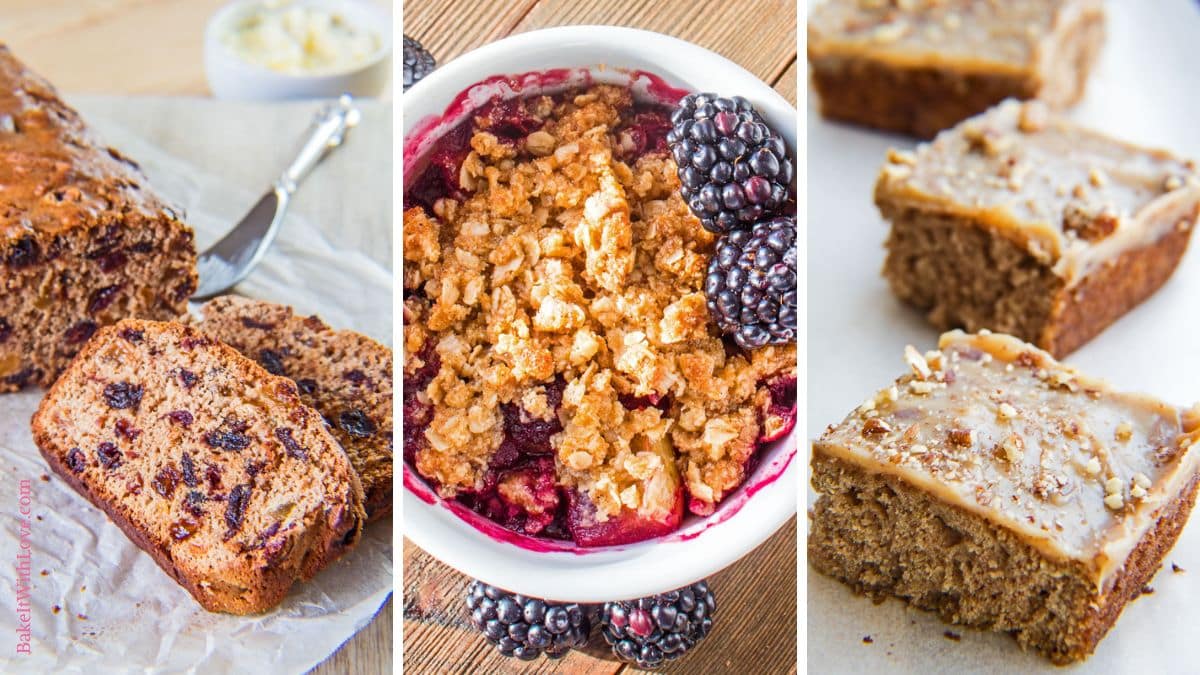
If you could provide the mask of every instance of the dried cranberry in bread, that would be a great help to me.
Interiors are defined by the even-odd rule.
[[[368,520],[373,521],[392,513],[393,425],[392,350],[366,336],[347,330],[334,330],[316,316],[296,316],[291,307],[234,296],[223,296],[210,301],[201,308],[202,320],[192,322],[198,329],[238,350],[274,374],[291,378],[297,382],[302,400],[325,417],[347,454],[362,483]]]
[[[197,284],[193,233],[175,211],[151,192],[135,163],[93,137],[77,113],[62,102],[49,84],[29,71],[0,44],[0,393],[35,385],[49,386],[98,327],[131,317],[169,320],[183,311]]]
[[[345,454],[315,411],[302,404],[294,382],[272,375],[231,348],[180,324],[127,319],[98,331],[47,394],[33,419],[33,438],[52,469],[103,511],[206,609],[241,614],[259,613],[280,603],[296,580],[306,580],[358,543],[365,516],[360,485]]]

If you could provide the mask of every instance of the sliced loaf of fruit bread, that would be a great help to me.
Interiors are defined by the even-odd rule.
[[[47,394],[32,420],[34,439],[51,468],[107,515],[207,610],[244,614],[263,612],[281,602],[295,581],[308,579],[357,544],[365,518],[360,484],[346,455],[317,412],[303,404],[293,381],[272,375],[231,348],[179,323],[126,320],[98,331]]]
[[[183,319],[209,336],[226,343],[260,364],[271,373],[293,379],[297,384],[302,400],[322,414],[345,450],[363,486],[368,520],[374,521],[391,513],[393,468],[393,417],[392,350],[370,338],[352,331],[331,329],[317,316],[297,316],[291,307],[234,296],[222,296],[207,303],[200,308],[201,319]]]

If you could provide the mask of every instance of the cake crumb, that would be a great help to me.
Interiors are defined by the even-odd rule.
[[[865,635],[862,639],[863,644],[871,644],[874,642],[873,638],[869,635]]]
[[[61,607],[57,605],[53,605],[51,609],[53,614],[57,614],[61,611]]]
[[[914,394],[921,395],[925,395],[931,393],[936,388],[936,384],[934,382],[918,380],[912,380],[909,385],[910,389]]]
[[[1176,564],[1177,563],[1172,562],[1171,566],[1173,574],[1181,574],[1186,572],[1186,570]]]
[[[40,478],[43,482],[47,482],[51,481],[49,475],[42,473],[44,474],[41,474]]]
[[[906,345],[904,352],[905,361],[919,378],[923,380],[929,378],[932,372],[924,356],[911,345]]]
[[[952,641],[957,642],[961,640],[962,635],[949,630],[945,630],[943,634],[944,637]]]
[[[1115,434],[1116,439],[1124,442],[1130,439],[1133,431],[1131,423],[1127,421],[1122,421],[1116,429]]]

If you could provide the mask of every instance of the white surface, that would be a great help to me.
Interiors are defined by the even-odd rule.
[[[492,540],[438,504],[429,505],[404,489],[405,535],[439,559],[466,574],[513,591],[541,597],[575,601],[600,601],[642,596],[673,589],[712,574],[749,552],[776,531],[795,511],[799,474],[794,460],[780,478],[747,500],[741,510],[720,524],[710,524],[728,514],[723,507],[708,519],[686,518],[682,531],[661,539],[577,554],[568,552],[537,553]],[[408,91],[402,98],[405,135],[428,115],[439,115],[457,94],[477,82],[496,74],[516,74],[553,68],[607,66],[607,70],[592,69],[597,81],[628,82],[628,77],[616,68],[642,69],[657,74],[676,87],[744,95],[756,105],[772,127],[783,134],[794,155],[796,111],[771,88],[740,67],[710,51],[659,34],[620,28],[585,26],[534,31],[495,42],[443,65]],[[764,449],[760,466],[747,482],[781,467],[798,446],[796,433]],[[685,542],[680,536],[703,530],[702,534]],[[726,505],[736,501],[742,489],[727,498]]]
[[[809,248],[808,415],[811,435],[842,418],[869,394],[904,372],[901,350],[910,342],[922,350],[933,348],[938,335],[917,311],[898,303],[880,275],[887,229],[870,198],[874,180],[888,146],[913,148],[913,140],[824,121],[817,114],[815,93],[808,123],[809,182],[808,235]],[[1121,0],[1110,3],[1109,39],[1082,104],[1071,113],[1080,122],[1134,142],[1163,147],[1185,157],[1200,159],[1200,70],[1196,69],[1195,42],[1200,36],[1200,8],[1194,0],[1157,0],[1151,4]],[[1008,636],[954,628],[963,638],[955,643],[942,636],[948,627],[931,614],[910,609],[895,599],[878,606],[808,568],[808,665],[811,673],[886,672],[956,673],[1064,672],[1032,654],[1024,654]],[[1196,345],[1196,298],[1200,291],[1200,243],[1196,242],[1164,288],[1066,360],[1084,372],[1108,379],[1120,388],[1148,392],[1180,405],[1200,401],[1200,350]],[[1157,592],[1133,602],[1090,659],[1070,672],[1197,672],[1200,643],[1200,525],[1192,522],[1151,584]],[[1172,560],[1189,572],[1172,574]],[[861,643],[870,634],[874,644]]]
[[[360,546],[308,583],[297,586],[278,609],[254,618],[207,613],[97,510],[51,473],[30,439],[29,420],[43,392],[0,395],[0,583],[6,591],[0,599],[0,632],[9,638],[0,653],[0,673],[254,672],[302,673],[321,661],[371,619],[392,590],[392,533],[390,520],[367,526]],[[219,238],[259,193],[230,179],[222,163],[270,164],[263,187],[280,167],[260,158],[273,156],[282,144],[291,153],[311,112],[294,110],[289,123],[267,134],[254,132],[256,121],[289,118],[279,106],[266,111],[204,101],[164,103],[153,99],[90,99],[80,109],[109,143],[138,160],[156,189],[186,210],[201,248]],[[390,343],[390,309],[391,273],[387,265],[326,236],[298,201],[263,263],[238,290],[250,296],[293,304],[305,311],[318,311],[331,325],[355,328]],[[32,481],[32,657],[14,656],[17,617],[14,562],[18,551],[19,481]],[[226,147],[219,160],[201,169],[144,141],[143,134],[190,138],[213,121],[204,111],[236,111],[221,126],[227,135],[206,145]],[[360,161],[375,154],[353,137],[306,182],[299,195],[307,202],[338,183],[329,173],[351,152]],[[391,206],[382,200],[362,200],[343,214],[350,223],[381,223],[374,210]],[[355,130],[356,135],[388,138],[390,116],[372,113],[371,121]],[[146,109],[186,105],[192,113],[146,120]],[[390,188],[390,175],[378,173],[360,189],[377,193]],[[126,126],[137,118],[146,126]],[[373,237],[387,240],[387,231]]]
[[[379,39],[379,49],[366,63],[340,72],[305,75],[278,72],[242,59],[223,41],[241,19],[263,4],[263,0],[234,0],[213,15],[205,29],[204,42],[204,64],[209,87],[217,98],[235,100],[270,100],[333,97],[346,93],[356,96],[377,96],[384,90],[391,76],[391,57],[392,45],[391,18],[372,0],[295,0],[295,5],[316,7],[329,11],[340,12],[356,25],[373,31]]]

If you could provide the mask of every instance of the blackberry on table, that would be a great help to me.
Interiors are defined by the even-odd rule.
[[[671,116],[672,128],[666,138],[677,166],[684,200],[706,229],[715,233],[722,233],[780,214],[788,200],[794,169],[782,137],[770,129],[748,100],[742,97],[720,98],[710,92],[685,96]]]
[[[751,230],[736,230],[722,236],[709,262],[705,285],[708,309],[721,331],[732,336],[739,346],[748,350],[771,344],[785,344],[795,341],[797,329],[797,293],[796,226],[795,219],[784,217],[756,223]]]
[[[550,658],[562,658],[573,648],[581,648],[586,645],[591,629],[591,608],[577,603],[558,603],[511,593],[476,580],[468,587],[467,600],[471,622],[504,656],[513,656],[522,660],[533,660],[543,653]]]
[[[433,56],[417,41],[407,36],[403,36],[403,87],[405,91],[422,79],[435,69],[436,62]]]
[[[601,617],[602,633],[618,658],[627,663],[635,663],[640,668],[652,668],[664,662],[678,659],[710,632],[716,607],[714,596],[704,581],[674,591],[637,600],[605,603]]]

